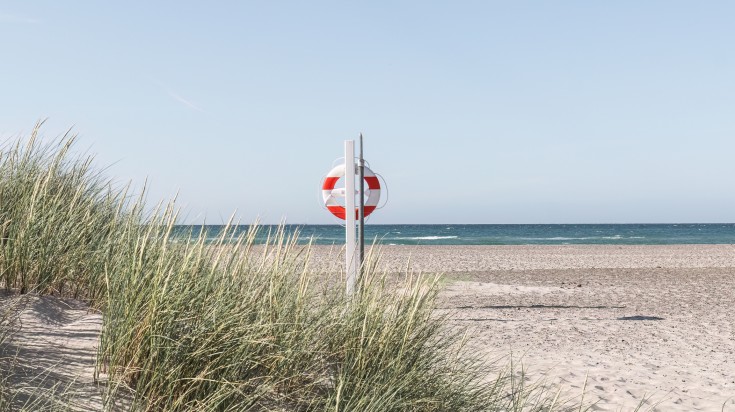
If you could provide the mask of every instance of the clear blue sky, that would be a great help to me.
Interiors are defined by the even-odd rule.
[[[370,223],[544,223],[735,222],[735,3],[678,1],[557,1],[359,2],[289,1],[185,2],[0,1],[0,138],[3,142],[29,132],[37,119],[49,117],[42,133],[53,139],[70,127],[80,135],[78,150],[89,150],[117,181],[149,182],[151,202],[178,194],[187,222],[220,223],[236,210],[243,224],[260,217],[265,223],[332,223],[336,220],[319,206],[319,181],[343,151],[343,141],[364,133],[367,160],[389,182],[390,202],[371,217]]]

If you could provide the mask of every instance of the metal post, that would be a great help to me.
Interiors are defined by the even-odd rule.
[[[349,297],[354,293],[356,283],[357,265],[357,261],[355,258],[356,247],[355,242],[355,222],[356,218],[355,207],[355,173],[354,150],[354,140],[347,140],[345,143],[345,211],[346,236],[346,244],[345,255],[347,284],[346,285],[346,292]]]
[[[359,165],[359,191],[358,195],[359,203],[359,216],[358,233],[359,255],[359,273],[361,277],[363,272],[364,254],[364,194],[365,190],[364,179],[364,168],[363,145],[363,137],[361,132],[360,136]]]

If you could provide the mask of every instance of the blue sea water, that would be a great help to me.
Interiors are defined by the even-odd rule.
[[[460,224],[366,225],[365,234],[366,244],[376,240],[381,244],[398,245],[552,245],[575,244],[644,245],[687,244],[735,244],[735,223],[723,224],[476,224]],[[285,231],[290,234],[298,231],[300,242],[305,243],[311,241],[315,244],[328,245],[344,243],[344,227],[339,225],[285,225]],[[173,237],[182,237],[187,233],[205,231],[208,239],[214,241],[221,233],[223,226],[212,225],[202,226],[176,226]],[[264,243],[268,233],[277,231],[278,226],[262,225],[255,243]],[[249,225],[241,225],[234,229],[236,233],[247,232]]]

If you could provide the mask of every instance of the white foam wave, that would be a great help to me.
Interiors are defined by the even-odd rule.
[[[542,241],[551,240],[559,240],[557,241],[566,240],[580,240],[595,239],[595,237],[549,237],[551,238],[543,237],[530,237],[526,238],[521,238],[519,239],[526,240],[544,240]]]
[[[417,237],[400,237],[395,239],[406,240],[434,240],[451,239],[455,239],[459,237],[457,236],[421,236]]]
[[[610,240],[631,239],[644,239],[646,236],[636,236],[624,237],[621,235],[616,235],[612,236],[588,237],[533,237],[519,238],[525,240],[531,240],[554,241],[579,240],[585,240],[606,239]]]

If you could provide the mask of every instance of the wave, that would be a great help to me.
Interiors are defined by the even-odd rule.
[[[452,239],[456,239],[459,237],[457,236],[420,236],[416,237],[399,237],[394,239],[401,240],[433,240]]]
[[[551,241],[574,240],[579,240],[600,239],[597,237],[523,237],[517,239],[526,240],[536,240],[547,241],[551,240]]]
[[[525,240],[555,241],[578,240],[598,240],[603,239],[610,240],[633,239],[644,239],[646,236],[636,236],[624,237],[621,235],[615,235],[613,236],[603,236],[581,237],[524,237],[518,239]]]

